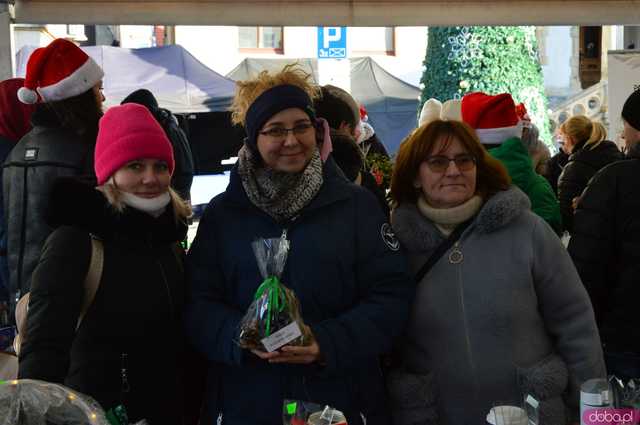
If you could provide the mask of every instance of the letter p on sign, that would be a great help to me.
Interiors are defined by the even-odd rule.
[[[335,42],[340,41],[341,35],[340,27],[324,27],[323,30],[324,31],[323,38],[323,48],[328,49],[331,42]]]

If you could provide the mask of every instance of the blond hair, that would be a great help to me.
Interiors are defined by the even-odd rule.
[[[237,82],[235,96],[231,107],[232,115],[232,123],[245,125],[246,113],[253,102],[264,92],[276,86],[283,85],[291,85],[296,86],[305,91],[312,101],[320,96],[320,90],[318,86],[313,83],[311,75],[299,67],[298,63],[294,63],[285,66],[282,70],[275,74],[271,74],[266,70],[261,72],[255,79]]]
[[[576,144],[583,143],[585,148],[593,149],[597,147],[600,143],[606,139],[607,135],[606,129],[604,127],[601,123],[592,121],[584,115],[578,115],[571,118],[562,124],[560,128],[561,132],[575,140]]]
[[[97,187],[96,189],[103,193],[109,203],[117,212],[122,213],[126,206],[122,199],[122,191],[114,185],[113,178],[111,178],[102,185]],[[168,190],[176,221],[186,223],[187,218],[191,216],[192,210],[187,201],[183,200],[177,192],[170,187]]]

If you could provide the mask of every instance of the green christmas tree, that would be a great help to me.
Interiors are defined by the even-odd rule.
[[[458,99],[470,92],[482,91],[488,94],[511,93],[516,103],[523,102],[526,106],[533,123],[539,128],[541,139],[548,144],[552,143],[541,67],[539,61],[535,27],[527,26],[518,27],[429,27],[427,52],[424,63],[425,69],[421,81],[422,86],[421,104],[430,98],[435,98],[443,102],[450,99]]]

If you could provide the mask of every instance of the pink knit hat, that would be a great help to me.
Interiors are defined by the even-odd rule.
[[[122,105],[109,108],[99,122],[99,130],[95,149],[94,166],[99,185],[104,184],[117,170],[130,161],[146,158],[151,158],[165,161],[168,165],[170,174],[173,174],[175,164],[172,146],[161,126],[144,106],[132,103]]]

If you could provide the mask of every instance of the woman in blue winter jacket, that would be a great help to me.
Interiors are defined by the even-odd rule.
[[[276,75],[262,73],[254,80],[239,83],[233,107],[235,121],[244,125],[248,134],[226,191],[212,200],[205,211],[188,257],[190,288],[187,305],[187,332],[193,343],[210,360],[207,404],[208,424],[215,419],[224,424],[243,425],[282,424],[283,399],[297,399],[334,407],[345,414],[350,425],[389,423],[378,357],[390,349],[394,338],[401,332],[407,316],[411,285],[399,244],[373,196],[365,190],[347,181],[329,154],[331,147],[326,124],[316,119],[312,104],[318,90],[309,83],[309,75],[293,67],[286,67]],[[256,238],[279,238],[285,232],[291,246],[282,280],[299,298],[302,318],[312,336],[308,345],[302,347],[286,346],[272,353],[244,350],[238,346],[239,324],[262,280],[251,246]]]

